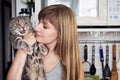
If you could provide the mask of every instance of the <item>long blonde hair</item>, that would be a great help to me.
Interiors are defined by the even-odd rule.
[[[62,79],[65,80],[78,80],[82,79],[80,75],[81,75],[82,71],[83,71],[82,68],[80,57],[80,53],[78,44],[78,40],[76,20],[73,12],[70,8],[64,5],[60,4],[56,5],[51,5],[46,7],[41,10],[38,16],[38,18],[39,20],[44,19],[48,19],[51,24],[54,25],[57,30],[58,34],[58,41],[56,46],[55,49],[56,54],[60,57],[61,61],[62,75]],[[83,74],[82,76],[84,77]]]

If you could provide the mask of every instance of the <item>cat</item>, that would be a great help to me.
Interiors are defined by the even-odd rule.
[[[10,38],[10,42],[11,44],[14,49],[18,49],[22,48],[25,52],[27,55],[26,61],[23,69],[22,76],[22,80],[38,80],[38,78],[41,78],[41,80],[46,80],[44,71],[43,66],[43,62],[42,57],[43,55],[47,55],[48,51],[48,49],[45,45],[41,43],[37,43],[37,41],[33,46],[29,46],[23,38],[24,36],[30,32],[32,32],[34,35],[34,30],[32,26],[32,24],[29,18],[30,17],[22,16],[19,16],[15,17],[11,19],[9,24]]]

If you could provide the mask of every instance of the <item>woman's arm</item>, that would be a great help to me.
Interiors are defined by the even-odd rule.
[[[21,77],[23,69],[25,62],[27,54],[26,55],[22,49],[19,49],[16,54],[14,60],[14,61],[11,66],[8,73],[7,78],[7,80],[21,80]]]
[[[23,69],[27,55],[24,51],[23,49],[19,49],[16,54],[14,60],[14,61],[11,66],[7,75],[7,80],[21,80],[21,76],[22,76]],[[28,45],[32,46],[36,41],[36,40],[33,34],[31,33],[27,34],[25,37],[24,35],[24,39],[28,44]]]

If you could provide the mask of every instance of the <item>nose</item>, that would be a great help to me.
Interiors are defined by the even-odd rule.
[[[34,31],[38,30],[38,26],[37,24],[34,28]]]
[[[36,31],[40,31],[41,29],[41,24],[40,23],[34,27],[35,32]]]
[[[25,27],[22,27],[23,30],[25,30]]]

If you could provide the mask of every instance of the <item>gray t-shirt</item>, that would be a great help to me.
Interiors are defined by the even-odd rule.
[[[60,61],[53,70],[47,73],[46,72],[46,76],[47,80],[62,80],[61,70],[60,63]]]

